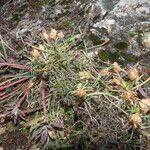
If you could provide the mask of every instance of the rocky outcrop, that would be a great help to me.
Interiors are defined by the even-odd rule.
[[[122,59],[123,61],[128,60],[127,58],[132,56],[137,58],[139,58],[135,60],[143,59],[144,54],[148,54],[150,50],[150,1],[148,0],[110,0],[97,0],[96,5],[96,7],[102,8],[100,10],[104,16],[104,19],[100,20],[93,24],[93,26],[91,30],[93,34],[97,36],[102,39],[104,39],[109,38],[110,42],[111,43],[107,46],[107,50],[114,52],[119,51],[120,54],[124,54],[117,59]]]
[[[88,15],[92,4],[94,11],[92,18],[89,22],[90,25],[91,35],[94,36],[94,43],[95,45],[95,41],[102,41],[109,40],[109,44],[105,45],[103,53],[106,49],[108,55],[111,54],[109,58],[112,58],[112,54],[114,58],[113,60],[120,61],[126,63],[130,62],[134,63],[140,60],[140,62],[149,62],[150,58],[149,54],[150,44],[150,0],[88,0],[90,1],[82,0],[53,0],[48,4],[43,4],[40,0],[35,0],[29,1],[25,0],[19,1],[15,0],[6,2],[1,8],[0,12],[1,26],[1,31],[5,31],[13,36],[18,39],[21,35],[26,37],[32,35],[32,37],[39,37],[37,36],[41,31],[43,27],[48,26],[48,28],[52,27],[57,28],[57,25],[61,25],[61,21],[65,22],[72,23],[76,16],[76,22],[79,23],[82,17],[82,23],[79,24],[84,27],[87,21]],[[61,29],[66,27],[66,23],[64,23]],[[149,66],[149,64],[145,63],[145,65]],[[96,36],[97,40],[95,40]]]

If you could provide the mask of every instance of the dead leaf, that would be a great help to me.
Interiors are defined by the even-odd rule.
[[[65,135],[64,131],[59,131],[59,136],[60,134],[61,138],[65,139]]]
[[[54,139],[52,140],[56,139],[56,135],[54,131],[49,130],[48,133],[51,139]]]
[[[139,103],[141,111],[144,113],[148,113],[146,112],[150,111],[150,99],[142,99]]]
[[[59,130],[62,130],[63,129],[63,125],[62,121],[58,118],[56,118],[52,125],[54,129],[55,128]]]

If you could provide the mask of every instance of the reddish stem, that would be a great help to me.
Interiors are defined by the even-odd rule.
[[[16,94],[17,90],[14,91],[9,94],[5,95],[2,95],[4,96],[0,98],[0,102],[1,101],[9,97],[9,96],[15,96]],[[15,94],[15,95],[14,95],[14,94]]]
[[[16,105],[16,106],[18,109],[25,98],[29,93],[29,92],[28,88],[27,90],[25,90],[23,95],[20,99]]]
[[[6,63],[0,62],[0,66],[7,66],[12,68],[21,69],[31,69],[31,67],[29,66],[17,64]]]
[[[4,92],[2,93],[0,93],[0,97],[4,96],[6,93]]]
[[[17,94],[17,92],[22,90],[22,85],[20,86],[19,84],[18,86],[14,88],[12,92],[8,94],[7,93],[1,97],[0,96],[0,101],[6,99],[7,97],[11,98]]]
[[[46,109],[45,96],[45,89],[43,88],[41,88],[41,91],[42,103],[44,113],[46,114]]]
[[[28,79],[29,78],[22,78],[18,80],[6,85],[0,87],[0,91],[1,91],[5,89],[13,86],[24,81]]]
[[[45,86],[43,82],[44,81],[41,81],[40,90],[40,92],[42,100],[42,105],[45,118],[45,121],[48,122],[47,112],[46,108],[46,104],[45,93]]]
[[[43,108],[39,107],[37,108],[29,109],[22,111],[24,114],[27,114],[35,112],[42,109]]]
[[[0,57],[3,57],[4,58],[3,54],[1,53],[0,52]]]
[[[143,70],[144,73],[149,74],[150,74],[150,70]]]

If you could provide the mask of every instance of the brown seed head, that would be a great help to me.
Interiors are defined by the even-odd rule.
[[[132,114],[130,118],[130,122],[133,124],[134,129],[138,128],[142,122],[142,120],[139,113],[134,113],[136,114]]]
[[[121,80],[119,79],[114,78],[112,82],[117,85],[121,85]]]
[[[81,71],[83,72],[79,72],[80,79],[90,79],[91,77],[91,76],[90,72],[86,71]]]
[[[122,70],[120,66],[117,62],[114,62],[113,64],[113,68],[114,72],[118,73]]]
[[[105,69],[100,70],[100,74],[103,76],[106,76],[110,74],[109,69],[107,68]]]
[[[55,41],[57,38],[57,31],[56,30],[52,28],[50,32],[49,37],[50,39]]]
[[[77,88],[75,95],[79,97],[84,97],[86,95],[86,91],[85,90],[80,83],[79,85],[78,83]]]
[[[59,39],[63,39],[64,37],[64,33],[63,32],[59,32],[57,36]]]
[[[125,91],[122,96],[122,97],[125,101],[130,102],[132,101],[135,95],[136,94],[132,91]]]
[[[34,49],[33,49],[31,53],[31,55],[33,58],[34,59],[38,59],[40,55],[40,52],[38,50]]]
[[[146,112],[150,111],[150,99],[142,99],[139,103],[141,111],[144,113],[148,113]]]
[[[134,68],[130,70],[129,75],[128,75],[130,80],[132,80],[132,81],[137,79],[138,77],[138,70],[135,68]]]
[[[43,31],[42,37],[46,40],[50,39],[49,38],[49,35],[45,32],[47,31]]]

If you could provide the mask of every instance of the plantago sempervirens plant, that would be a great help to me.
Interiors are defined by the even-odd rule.
[[[78,51],[78,47],[74,41],[82,39],[81,36],[64,36],[63,32],[53,29],[49,32],[44,31],[42,34],[42,39],[39,45],[37,46],[30,44],[31,48],[27,54],[28,59],[23,62],[24,64],[15,63],[15,59],[12,61],[8,61],[3,53],[0,53],[0,71],[5,71],[2,76],[0,73],[0,104],[4,105],[6,109],[5,113],[7,117],[13,118],[15,124],[21,120],[25,120],[29,113],[33,114],[38,111],[40,116],[39,120],[35,117],[38,121],[31,127],[32,139],[42,147],[47,148],[49,144],[54,147],[60,143],[73,142],[68,138],[76,137],[79,133],[81,137],[85,129],[86,132],[87,126],[92,130],[85,136],[92,138],[93,134],[93,130],[98,132],[99,128],[100,126],[101,132],[105,127],[101,127],[105,122],[109,123],[111,118],[116,123],[121,118],[124,124],[130,122],[132,123],[134,129],[143,126],[147,128],[148,121],[143,119],[143,116],[148,113],[150,109],[148,96],[142,91],[138,90],[150,80],[149,78],[144,82],[142,77],[137,83],[134,82],[139,76],[137,69],[131,69],[128,75],[128,71],[123,70],[119,64],[115,61],[113,64],[107,63],[103,66],[99,65],[97,62],[93,61],[87,57],[86,51],[82,52]],[[78,100],[80,100],[84,98],[84,105],[79,105]],[[140,108],[139,111],[130,111],[130,106],[133,108]],[[144,93],[142,98],[138,97],[138,93]],[[104,112],[109,109],[110,114]],[[112,129],[117,129],[116,125]],[[93,129],[90,125],[94,125]],[[104,132],[109,136],[109,133]],[[111,121],[110,127],[113,123]],[[95,129],[97,125],[98,129]],[[119,133],[120,131],[120,125],[119,127]],[[141,119],[141,114],[143,115]]]

